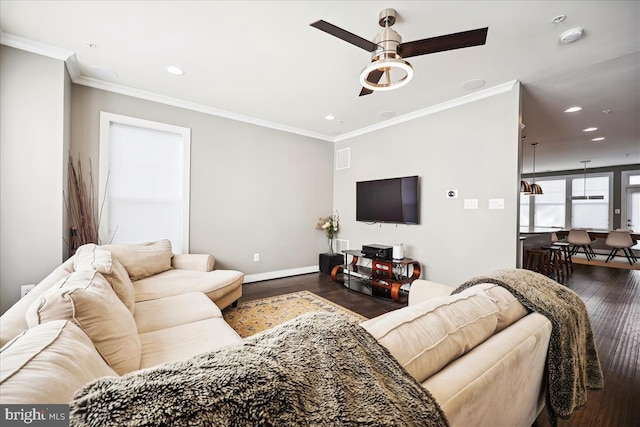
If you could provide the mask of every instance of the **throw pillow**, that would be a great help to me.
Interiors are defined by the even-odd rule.
[[[101,377],[118,375],[104,361],[87,335],[73,323],[67,320],[55,320],[26,330],[0,349],[0,401],[4,404],[46,404],[67,403],[73,398],[74,392],[89,382]]]
[[[141,345],[133,315],[118,298],[106,279],[96,271],[78,271],[71,274],[47,291],[34,301],[27,311],[26,318],[30,327],[60,319],[71,320],[87,334],[103,358],[117,373],[121,375],[139,368],[141,357]]]
[[[496,304],[499,310],[498,317],[498,324],[496,330],[497,333],[509,326],[528,314],[527,310],[516,297],[511,294],[508,290],[495,284],[484,283],[472,286],[461,292],[461,294],[483,293],[493,300]]]
[[[111,252],[94,244],[87,244],[78,248],[75,255],[74,268],[75,271],[91,271],[96,270],[104,276],[110,284],[118,297],[133,314],[135,307],[135,291],[128,274],[125,268]]]
[[[152,276],[168,270],[172,268],[171,261],[173,255],[170,241],[165,239],[160,241],[135,244],[116,244],[104,245],[103,248],[109,250],[123,265],[132,281]]]
[[[388,313],[382,318],[363,322],[361,325],[383,345],[417,381],[422,382],[448,364],[488,338],[495,332],[498,319],[498,309],[493,301],[486,296],[477,294],[469,295],[456,294],[451,296],[436,298]]]

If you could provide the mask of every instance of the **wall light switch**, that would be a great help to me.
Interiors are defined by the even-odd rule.
[[[489,209],[504,209],[504,199],[489,199]]]
[[[620,214],[621,212],[621,210],[619,209],[615,209],[614,212],[616,214]]]
[[[478,199],[464,199],[464,209],[478,209]]]

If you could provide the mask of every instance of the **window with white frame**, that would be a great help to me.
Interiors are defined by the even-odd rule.
[[[169,239],[174,253],[189,252],[189,187],[190,165],[190,129],[102,112],[101,117],[100,164],[101,212],[101,242],[132,243]]]
[[[590,228],[600,230],[607,230],[611,228],[612,220],[611,196],[613,173],[593,173],[585,179],[584,175],[572,175],[540,177],[535,180],[542,187],[544,195],[529,196],[521,195],[520,214],[520,222],[522,227],[557,228]],[[604,196],[600,199],[592,199],[587,196]]]
[[[565,223],[566,193],[566,180],[546,180],[543,184],[537,183],[543,186],[543,194],[534,196],[535,200],[534,219],[534,223],[536,227],[559,227],[563,228]]]
[[[590,228],[604,230],[610,230],[609,187],[609,176],[596,176],[598,177],[576,178],[572,178],[572,196],[603,196],[603,199],[572,199],[571,210],[571,228]]]

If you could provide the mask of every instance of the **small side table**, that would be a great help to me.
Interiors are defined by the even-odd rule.
[[[334,266],[344,264],[344,256],[340,254],[321,253],[319,256],[319,262],[320,272],[326,274],[330,274]]]

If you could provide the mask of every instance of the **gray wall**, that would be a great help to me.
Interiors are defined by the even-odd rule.
[[[72,97],[72,153],[81,157],[84,166],[91,159],[94,176],[98,177],[99,135],[99,116],[102,111],[166,123],[191,128],[191,182],[190,253],[213,253],[217,260],[217,267],[243,271],[251,280],[255,280],[317,269],[318,253],[326,251],[326,241],[321,232],[314,228],[318,217],[328,215],[332,210],[333,172],[333,144],[328,142],[113,93],[73,84]],[[253,262],[253,253],[260,253],[260,262]]]
[[[516,85],[511,91],[337,143],[336,149],[351,147],[351,168],[335,172],[335,206],[340,211],[342,228],[337,238],[348,240],[351,249],[359,249],[362,245],[372,243],[385,244],[404,243],[405,256],[418,260],[423,267],[423,278],[449,284],[459,283],[473,276],[501,268],[515,268],[517,259],[519,176],[519,121],[520,87]],[[355,221],[356,181],[387,178],[418,174],[421,178],[421,225],[370,225]],[[506,207],[502,210],[488,210],[489,198],[502,198]],[[478,210],[463,210],[464,199],[478,199]],[[452,189],[460,191],[458,199],[446,199],[446,192]]]
[[[63,192],[66,188],[67,154],[69,143],[68,119],[70,82],[64,62],[0,45],[0,84],[2,91],[0,102],[0,289],[2,313],[20,297],[20,285],[36,283],[63,261],[66,255],[65,209]]]

